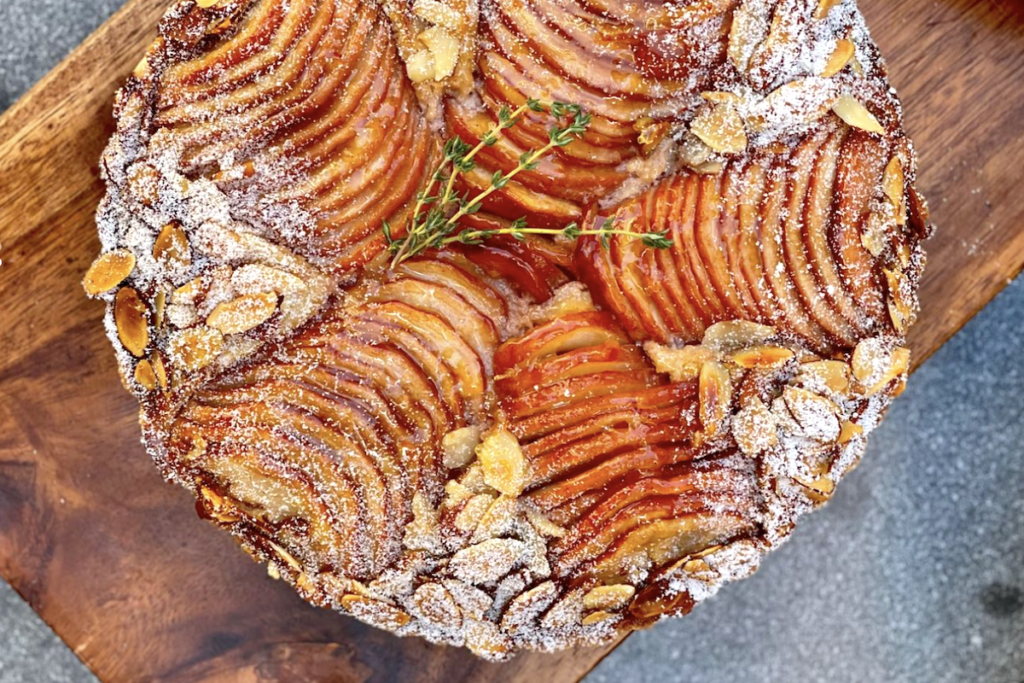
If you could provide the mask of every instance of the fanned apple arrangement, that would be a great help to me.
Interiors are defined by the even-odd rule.
[[[867,435],[904,386],[910,362],[904,336],[915,315],[929,218],[915,187],[915,157],[882,61],[852,0],[179,0],[161,20],[158,37],[116,98],[117,129],[101,162],[108,192],[97,214],[103,252],[85,276],[84,289],[107,304],[105,322],[127,387],[140,401],[143,438],[164,476],[196,493],[198,509],[308,600],[398,633],[466,647],[487,659],[598,642],[689,610],[728,581],[748,576],[860,459]]]

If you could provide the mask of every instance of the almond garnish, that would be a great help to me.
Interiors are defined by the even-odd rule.
[[[481,584],[494,581],[509,573],[518,562],[526,547],[524,543],[515,539],[493,538],[463,549],[456,553],[449,562],[449,569],[455,577],[469,584]]]
[[[528,465],[519,443],[515,436],[505,428],[497,428],[488,433],[483,440],[476,448],[476,453],[483,468],[485,482],[491,487],[510,497],[516,497],[521,494],[527,483]]]
[[[777,444],[777,433],[776,426],[769,409],[760,399],[755,397],[744,406],[734,417],[732,421],[732,429],[733,435],[741,451],[748,456],[754,456],[769,449]]]
[[[92,263],[83,280],[83,287],[88,295],[95,296],[109,291],[124,281],[134,269],[136,263],[136,259],[133,253],[125,249],[119,249],[102,254]]]
[[[702,111],[693,121],[690,125],[691,132],[699,138],[713,150],[723,154],[738,154],[746,149],[748,142],[743,120],[735,108],[729,104],[718,104]]]
[[[671,123],[667,121],[655,121],[649,117],[643,117],[634,124],[634,128],[638,133],[638,142],[641,146],[642,152],[645,156],[650,155],[655,149],[667,136],[671,130]]]
[[[220,331],[203,326],[183,330],[171,343],[171,352],[178,358],[186,370],[199,370],[205,368],[213,362],[222,349],[224,340],[223,335]]]
[[[732,385],[728,370],[719,362],[708,362],[702,366],[699,376],[699,413],[706,437],[710,438],[717,434],[730,408],[732,396]]]
[[[480,444],[483,427],[479,425],[473,425],[454,430],[446,434],[442,439],[443,462],[446,468],[453,469],[459,469],[469,464],[474,459],[476,447]]]
[[[382,628],[393,630],[398,629],[408,624],[411,620],[410,615],[395,606],[385,602],[364,596],[353,594],[349,594],[342,597],[340,601],[341,607],[353,615],[370,623],[377,625]]]
[[[164,226],[155,241],[153,248],[153,257],[158,261],[173,262],[185,265],[190,264],[191,258],[187,236],[177,221],[173,221]]]
[[[141,358],[149,342],[149,334],[147,318],[147,310],[137,291],[128,287],[119,290],[115,298],[114,313],[114,319],[118,337],[122,344],[132,355]]]
[[[795,356],[793,351],[784,347],[760,345],[737,351],[731,355],[729,360],[744,368],[774,368],[782,365]]]
[[[430,51],[425,49],[415,52],[406,59],[406,70],[410,80],[414,83],[420,83],[434,78],[435,73],[434,64],[434,59]]]
[[[905,180],[902,164],[899,158],[894,156],[887,165],[883,175],[883,190],[894,208],[896,224],[903,226],[906,221]]]
[[[460,48],[458,40],[450,33],[440,26],[432,26],[419,34],[418,38],[428,49],[432,58],[433,75],[434,81],[439,81],[453,74],[459,58]]]
[[[440,0],[414,0],[412,8],[413,14],[431,24],[443,27],[453,32],[458,32],[462,25],[462,20],[459,12]]]
[[[836,47],[829,59],[822,73],[822,76],[828,78],[833,76],[843,70],[849,63],[855,53],[855,46],[852,41],[845,39],[840,39],[837,43]]]
[[[604,585],[595,587],[583,596],[583,604],[585,610],[617,610],[625,606],[631,600],[635,593],[634,586],[627,584],[618,584],[616,585]]]
[[[832,106],[833,112],[849,125],[871,133],[882,134],[886,131],[881,124],[861,102],[850,96],[846,95],[839,98]]]
[[[163,390],[166,391],[168,387],[168,381],[165,367],[162,355],[158,352],[154,352],[151,357],[150,361],[159,387]]]
[[[711,348],[726,351],[764,344],[777,335],[777,331],[774,327],[744,320],[733,320],[716,323],[707,328],[704,335],[703,343]]]
[[[818,4],[813,15],[814,19],[819,20],[824,19],[834,7],[840,4],[842,0],[819,0]]]
[[[593,625],[615,617],[614,614],[604,611],[598,611],[587,615],[581,619],[581,624],[585,626]]]
[[[277,309],[278,295],[274,292],[265,292],[257,294],[243,295],[231,301],[219,303],[207,318],[206,322],[208,326],[219,331],[224,334],[235,334],[248,331],[258,326],[273,316]]]
[[[804,436],[825,443],[834,442],[840,434],[839,409],[831,400],[807,390],[787,385],[783,391],[783,397],[785,404],[793,418],[799,424]]]
[[[157,387],[157,378],[153,366],[149,360],[143,358],[136,366],[134,372],[134,378],[136,382],[144,388],[151,391]]]
[[[460,610],[450,592],[438,583],[424,583],[413,593],[413,603],[416,608],[415,613],[429,623],[449,627],[459,627],[462,619]]]
[[[658,344],[654,342],[647,342],[644,346],[644,350],[653,363],[658,372],[668,374],[672,382],[679,382],[698,377],[703,364],[716,359],[716,354],[709,347],[698,345],[689,345],[676,349]]]
[[[827,389],[838,394],[844,394],[849,390],[850,382],[850,368],[848,364],[842,361],[834,360],[823,360],[802,364],[799,369],[798,379],[803,383],[807,384],[812,389]]]
[[[767,37],[769,29],[768,12],[768,5],[761,3],[742,3],[734,10],[727,48],[729,58],[735,68],[741,73],[747,72],[753,54],[758,45]]]

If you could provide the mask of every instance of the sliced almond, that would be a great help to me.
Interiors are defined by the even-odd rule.
[[[581,623],[582,625],[587,626],[603,622],[615,617],[617,615],[604,611],[598,611],[587,615],[582,618]]]
[[[713,150],[723,154],[738,154],[746,149],[748,142],[743,120],[740,116],[735,107],[728,104],[718,104],[702,111],[693,121],[690,125],[691,132],[699,138]]]
[[[223,334],[219,331],[205,326],[200,326],[182,331],[171,343],[171,351],[185,369],[193,371],[203,369],[212,363],[222,350],[224,342]]]
[[[828,78],[833,76],[840,72],[849,64],[855,53],[855,46],[852,41],[845,39],[840,39],[837,43],[836,47],[829,59],[822,73],[822,76]]]
[[[109,291],[123,282],[133,271],[137,260],[131,250],[119,249],[102,254],[92,263],[83,280],[83,287],[88,295],[95,296]]]
[[[826,497],[831,495],[835,489],[835,482],[825,474],[813,480],[795,479],[798,483],[816,493]]]
[[[159,387],[165,391],[168,389],[168,379],[162,355],[158,352],[154,352],[150,361]]]
[[[883,190],[893,207],[897,225],[904,225],[906,221],[905,178],[901,161],[898,157],[894,156],[887,165],[883,177]]]
[[[248,331],[258,326],[269,319],[278,309],[278,295],[274,292],[264,292],[257,294],[243,295],[231,301],[221,303],[211,312],[206,321],[208,326],[219,331],[224,334],[235,334]]]
[[[137,291],[127,286],[118,291],[115,299],[114,312],[114,319],[119,339],[124,347],[134,356],[141,358],[149,342],[149,333],[147,317],[147,310]]]
[[[443,80],[453,73],[458,62],[460,51],[460,45],[454,35],[440,26],[432,26],[419,34],[418,39],[429,49],[433,63],[433,77],[435,81]]]
[[[826,389],[839,394],[844,394],[848,392],[850,384],[850,368],[847,363],[837,360],[824,360],[801,364],[798,377],[801,382],[808,385],[812,389]]]
[[[449,569],[456,578],[469,584],[476,585],[495,581],[508,574],[519,561],[526,548],[524,543],[514,539],[494,538],[460,550],[450,560]]]
[[[703,343],[711,348],[726,351],[733,350],[766,343],[778,334],[775,327],[744,320],[733,320],[716,323],[707,328],[704,335]]]
[[[701,345],[689,345],[676,349],[658,344],[654,342],[647,342],[644,346],[645,351],[659,373],[667,373],[673,382],[680,382],[698,377],[703,364],[716,359],[716,354],[712,349]]]
[[[882,213],[875,211],[871,211],[865,221],[861,232],[861,245],[875,258],[879,257],[884,250],[888,242],[889,228],[891,224]]]
[[[496,428],[489,432],[476,448],[476,453],[483,468],[484,480],[491,487],[510,497],[518,497],[526,486],[528,479],[528,464],[516,437],[505,428]]]
[[[450,592],[439,583],[424,583],[413,593],[413,603],[416,608],[415,612],[428,623],[449,627],[458,627],[461,623],[461,612]]]
[[[784,347],[764,345],[759,345],[735,352],[730,357],[731,361],[744,368],[772,368],[782,366],[795,355],[793,351]]]
[[[827,114],[836,98],[838,85],[832,80],[820,77],[808,77],[786,83],[772,91],[750,113],[746,122],[751,131],[758,132],[776,128],[788,130],[798,126],[807,126],[819,120]]]
[[[480,442],[483,429],[482,425],[473,425],[454,430],[446,434],[442,439],[443,462],[446,468],[453,469],[459,469],[469,464],[475,456],[475,450]]]
[[[364,596],[353,594],[349,594],[342,597],[340,601],[342,608],[358,618],[385,629],[394,630],[407,625],[411,620],[410,615],[395,606],[385,602]]]
[[[433,79],[435,75],[434,60],[432,53],[427,49],[416,51],[406,59],[406,68],[408,76],[413,83],[419,83]]]
[[[469,533],[475,530],[494,501],[496,497],[488,493],[482,493],[471,496],[455,517],[452,522],[456,529],[464,533]]]
[[[770,6],[766,3],[749,3],[745,2],[738,5],[733,14],[727,49],[729,58],[733,65],[741,74],[747,72],[750,64],[751,58],[757,47],[767,37],[769,29],[768,13]]]
[[[164,320],[164,316],[166,304],[166,292],[163,288],[157,291],[154,297],[154,326],[158,331],[162,328]]]
[[[527,518],[539,534],[552,538],[562,538],[567,534],[567,530],[551,521],[540,512],[536,510],[530,509],[527,512]]]
[[[777,429],[770,410],[759,398],[754,398],[745,405],[734,417],[732,421],[732,429],[733,435],[741,451],[749,456],[755,456],[777,445]]]
[[[585,610],[617,610],[625,606],[631,600],[635,593],[635,587],[629,584],[618,584],[616,585],[604,585],[595,587],[583,596],[583,604]]]
[[[156,388],[157,384],[157,378],[153,366],[149,360],[143,358],[136,366],[134,372],[134,378],[137,383],[147,390],[152,390]]]
[[[886,131],[881,124],[861,102],[850,96],[846,95],[840,97],[832,106],[832,110],[845,122],[851,126],[875,134],[882,134]]]
[[[195,0],[197,6],[205,9],[210,8],[222,1],[220,0]]]
[[[732,396],[732,386],[729,373],[725,366],[717,362],[707,362],[701,369],[699,376],[699,413],[705,435],[709,438],[714,437],[718,432],[730,408]]]
[[[707,91],[701,93],[702,98],[706,101],[717,104],[727,104],[738,105],[742,103],[742,98],[737,93],[726,91]]]
[[[817,20],[822,20],[829,14],[834,7],[840,4],[842,0],[819,0],[813,16]]]
[[[187,265],[191,260],[189,245],[187,237],[181,226],[177,221],[173,221],[162,228],[154,243],[153,250],[153,256],[157,261],[170,262]]]
[[[788,386],[783,389],[783,397],[785,404],[793,418],[800,426],[803,436],[824,443],[831,443],[838,439],[840,432],[839,409],[837,405],[829,399],[802,388]]]
[[[845,444],[864,433],[864,429],[859,425],[850,421],[844,421],[842,425],[840,435],[837,441],[841,444]]]

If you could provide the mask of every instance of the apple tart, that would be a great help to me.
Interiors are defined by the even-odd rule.
[[[102,253],[85,276],[85,291],[107,303],[105,320],[126,388],[140,399],[143,439],[164,476],[196,493],[197,509],[308,600],[395,632],[464,647],[486,658],[600,642],[691,609],[726,582],[747,576],[792,532],[798,516],[824,503],[864,451],[866,437],[904,385],[910,362],[904,336],[915,315],[929,217],[915,186],[915,156],[882,61],[853,0],[180,0],[164,15],[157,39],[116,97],[117,129],[101,161],[108,192],[97,213]]]

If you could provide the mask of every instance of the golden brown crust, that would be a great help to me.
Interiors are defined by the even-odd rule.
[[[109,192],[97,216],[105,252],[86,276],[86,292],[109,302],[106,322],[128,387],[140,398],[145,440],[165,475],[196,492],[198,509],[308,599],[396,632],[469,647],[485,658],[596,642],[690,609],[724,584],[754,571],[764,553],[788,537],[799,515],[823,503],[863,452],[865,440],[905,381],[909,363],[904,336],[915,312],[928,214],[915,189],[915,158],[881,62],[853,1],[695,0],[683,3],[564,0],[448,2],[432,0],[179,0],[161,22],[160,36],[117,97],[118,128],[102,161]],[[495,192],[463,226],[492,230],[524,216],[532,227],[627,225],[635,232],[665,232],[673,246],[657,250],[624,238],[495,240],[431,251],[389,268],[381,221],[401,233],[449,135],[475,143],[507,108],[534,97],[580,103],[593,117],[587,133]],[[460,192],[480,189],[546,140],[550,115],[530,112],[460,178]]]

